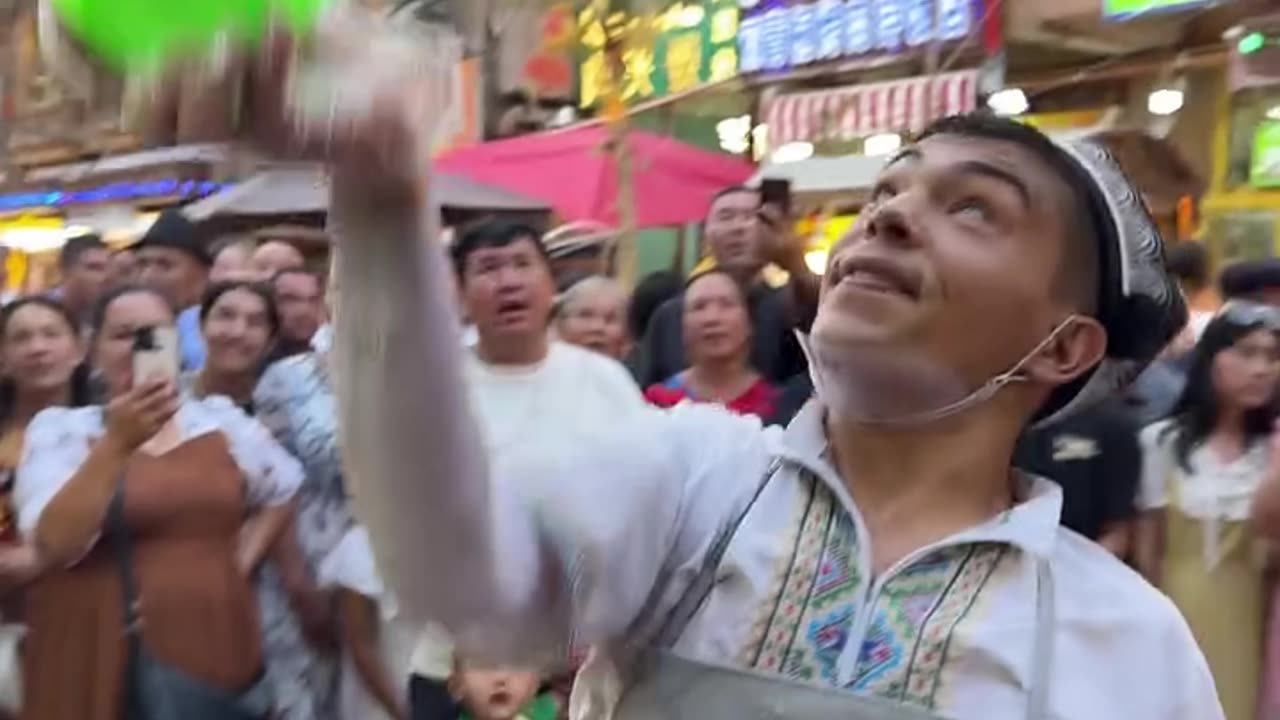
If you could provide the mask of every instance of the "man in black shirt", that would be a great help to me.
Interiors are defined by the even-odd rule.
[[[713,201],[705,225],[706,241],[717,268],[729,271],[746,287],[753,332],[750,359],[755,370],[772,382],[780,384],[805,371],[806,362],[792,329],[799,327],[807,330],[816,311],[818,279],[805,265],[802,245],[793,238],[779,209],[761,205],[759,192],[753,188],[733,187],[720,192]],[[684,357],[682,296],[663,304],[655,313],[637,354],[635,373],[642,387],[662,382],[688,367]],[[762,278],[763,269],[772,262],[790,275],[788,283],[780,288],[770,287]]]
[[[1015,467],[1059,483],[1064,490],[1061,524],[1097,542],[1119,557],[1124,558],[1130,550],[1131,526],[1135,513],[1135,499],[1142,461],[1137,436],[1139,430],[1121,396],[1117,395],[1091,408],[1047,426],[1032,430],[1024,435],[1015,452]]]

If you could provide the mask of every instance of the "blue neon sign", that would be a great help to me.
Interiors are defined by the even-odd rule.
[[[113,202],[125,202],[153,198],[176,197],[185,199],[203,197],[227,188],[231,184],[211,181],[165,179],[152,181],[113,183],[91,189],[70,191],[50,190],[0,194],[0,211],[11,211],[31,208],[52,207]]]

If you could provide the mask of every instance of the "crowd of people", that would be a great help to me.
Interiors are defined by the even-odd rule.
[[[135,246],[112,249],[92,234],[69,239],[59,254],[60,283],[52,290],[12,299],[1,312],[0,463],[7,473],[0,572],[9,600],[4,621],[23,630],[19,665],[24,690],[8,709],[23,718],[119,718],[134,650],[121,640],[131,604],[141,599],[139,643],[164,660],[223,689],[252,688],[270,699],[274,718],[551,718],[565,716],[572,672],[557,677],[492,668],[456,656],[442,628],[407,626],[378,576],[366,532],[354,519],[339,453],[336,400],[330,374],[325,283],[288,242],[214,238],[176,211],[166,211]],[[491,218],[465,227],[449,249],[459,319],[472,329],[465,336],[466,382],[492,452],[515,464],[574,452],[563,431],[604,425],[650,404],[666,408],[687,400],[717,404],[779,424],[783,383],[764,377],[753,361],[813,313],[814,292],[797,309],[759,279],[777,234],[766,212],[743,219],[741,208],[759,204],[755,190],[731,187],[713,199],[706,234],[717,266],[684,282],[661,273],[641,282],[634,295],[610,277],[587,276],[558,294],[550,259],[536,229]],[[132,376],[134,343],[140,328],[175,327],[181,373],[175,386]],[[640,382],[649,358],[661,355],[683,368],[655,383]],[[127,596],[119,562],[119,536],[130,546],[134,599]]]
[[[374,162],[334,162],[334,267],[327,285],[292,244],[212,238],[177,211],[165,211],[134,247],[112,250],[92,235],[66,242],[55,291],[12,299],[0,312],[0,467],[6,471],[0,573],[18,692],[2,699],[10,714],[30,720],[157,718],[144,671],[228,707],[223,718],[478,720],[581,718],[853,717],[1046,718],[1249,720],[1280,710],[1280,612],[1270,550],[1280,541],[1280,261],[1239,262],[1222,273],[1214,293],[1200,245],[1162,246],[1121,172],[1090,145],[1058,145],[1028,127],[986,116],[942,119],[888,163],[856,227],[836,245],[825,277],[808,272],[788,218],[751,188],[729,187],[711,198],[703,232],[709,260],[687,279],[660,272],[628,289],[601,275],[560,288],[538,229],[494,218],[457,228],[448,247],[417,241],[431,232],[413,182]],[[134,376],[137,338],[162,327],[175,329],[178,377]]]

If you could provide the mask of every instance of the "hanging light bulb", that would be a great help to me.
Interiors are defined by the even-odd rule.
[[[1180,77],[1154,90],[1149,94],[1147,102],[1148,111],[1153,115],[1162,116],[1167,116],[1175,114],[1183,107],[1185,99],[1185,78]]]
[[[896,133],[880,133],[866,138],[863,147],[863,154],[869,156],[878,156],[887,155],[899,149],[902,144],[902,137]]]
[[[717,123],[716,127],[720,148],[728,152],[738,154],[746,152],[750,146],[751,118],[748,114],[735,117],[726,118]]]
[[[808,250],[804,256],[804,261],[807,268],[814,274],[819,276],[825,274],[829,256],[829,249],[822,247]]]
[[[990,95],[987,102],[988,106],[997,114],[1003,116],[1014,116],[1024,114],[1029,108],[1029,102],[1024,91],[1019,88],[1006,88]]]
[[[773,152],[772,157],[772,163],[779,164],[802,161],[813,156],[814,152],[814,147],[812,143],[801,141],[796,142],[791,142],[783,145]]]

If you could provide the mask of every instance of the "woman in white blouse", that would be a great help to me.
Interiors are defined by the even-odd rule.
[[[1257,535],[1267,532],[1253,521],[1254,500],[1272,462],[1269,439],[1276,417],[1275,394],[1280,374],[1280,316],[1274,308],[1233,302],[1208,324],[1194,350],[1187,385],[1170,418],[1147,427],[1141,434],[1144,466],[1138,506],[1143,510],[1137,548],[1140,570],[1172,598],[1186,618],[1212,670],[1228,720],[1253,720],[1262,663],[1265,614],[1264,563]]]
[[[226,398],[182,399],[168,379],[132,379],[132,347],[137,329],[173,325],[174,313],[161,297],[150,291],[126,287],[105,297],[93,321],[93,362],[105,381],[109,399],[106,408],[52,409],[38,415],[31,424],[14,494],[19,527],[49,563],[66,569],[50,572],[32,588],[26,658],[25,718],[33,720],[115,720],[123,716],[127,659],[121,579],[109,522],[118,490],[141,603],[143,645],[154,656],[214,688],[237,694],[258,685],[263,668],[258,612],[250,578],[287,520],[287,505],[301,481],[301,467],[272,438],[269,433]]]

